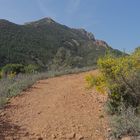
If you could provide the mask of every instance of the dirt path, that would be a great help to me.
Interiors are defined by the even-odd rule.
[[[64,76],[38,81],[32,88],[25,92],[21,95],[11,99],[9,103],[1,114],[0,117],[0,140],[106,140],[105,136],[107,128],[106,118],[103,111],[103,107],[106,99],[107,98],[102,95],[97,94],[95,91],[85,89],[85,80],[84,82],[85,75],[90,72],[86,73],[83,73]],[[91,72],[92,73],[96,74],[96,71],[95,71]]]

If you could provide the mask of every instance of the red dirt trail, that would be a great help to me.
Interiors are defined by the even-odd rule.
[[[39,81],[35,84],[28,90],[24,92],[20,95],[11,99],[4,109],[2,111],[0,115],[0,140],[107,140],[106,136],[107,132],[107,120],[103,107],[105,103],[106,99],[106,95],[101,95],[97,93],[93,90],[86,90],[85,76],[89,73],[97,74],[97,71],[92,71],[90,72],[86,72],[78,74],[74,74],[57,77]]]

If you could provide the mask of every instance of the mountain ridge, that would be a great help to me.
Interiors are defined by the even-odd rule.
[[[94,34],[88,32],[84,29],[75,29],[59,23],[50,18],[44,18],[39,20],[31,22],[26,23],[22,25],[15,24],[7,20],[0,20],[0,67],[8,63],[13,63],[32,64],[36,64],[47,69],[57,69],[78,67],[82,67],[96,65],[97,60],[100,56],[104,55],[107,49],[114,51],[105,41],[96,40]],[[122,52],[114,50],[119,54]]]
[[[61,24],[59,25],[65,26],[68,28],[69,28],[71,27],[66,26],[66,25],[62,25],[62,24],[56,22],[56,21],[49,17],[44,17],[46,18],[43,18],[39,20],[30,22],[26,22],[23,24],[18,24],[8,21],[10,20],[0,19],[0,26],[1,24],[5,25],[3,24],[8,25],[8,24],[11,25],[9,24],[13,25],[22,26],[26,26],[31,25],[35,26],[39,25],[37,26],[42,26],[44,24],[53,24],[57,23],[55,24]],[[96,41],[95,37],[92,32],[89,32],[83,28],[72,28],[70,29],[75,30],[76,30],[80,32],[85,36],[88,36],[86,37],[92,40],[96,42],[95,43],[105,46],[110,46],[103,40],[99,40],[97,39]]]

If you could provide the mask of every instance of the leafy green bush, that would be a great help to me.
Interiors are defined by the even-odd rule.
[[[32,73],[37,73],[39,69],[40,68],[36,65],[30,64],[26,66],[25,66],[24,70],[25,68],[25,73],[31,74]]]
[[[19,74],[20,73],[24,73],[25,72],[24,67],[24,65],[20,64],[9,64],[5,65],[2,69],[2,75],[7,75],[13,73]]]

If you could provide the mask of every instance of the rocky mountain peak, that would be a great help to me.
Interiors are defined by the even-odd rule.
[[[26,24],[24,25],[39,25],[52,24],[56,22],[52,19],[53,18],[47,17],[44,18],[37,21],[24,23]]]
[[[45,18],[44,18],[38,21],[38,22],[43,23],[55,23],[55,22],[52,18],[48,17],[47,17]]]

